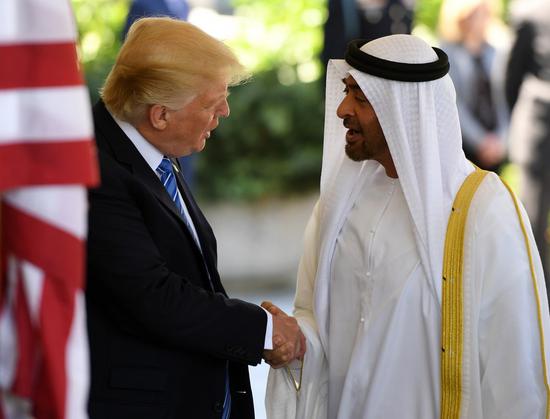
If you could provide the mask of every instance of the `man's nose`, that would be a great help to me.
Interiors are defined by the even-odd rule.
[[[227,100],[226,98],[220,108],[220,110],[218,113],[218,117],[228,117],[230,114],[230,110],[229,105]]]
[[[339,118],[343,119],[352,115],[352,108],[350,104],[349,96],[346,96],[339,105],[337,109],[336,113]]]

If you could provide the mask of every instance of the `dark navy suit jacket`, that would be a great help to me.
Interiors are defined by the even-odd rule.
[[[188,190],[182,177],[178,173],[178,183],[197,231],[202,246],[202,254],[165,189],[156,175],[100,102],[93,108],[101,174],[101,186],[90,193],[87,282],[86,296],[91,359],[91,385],[89,409],[91,419],[169,419],[220,419],[224,399],[226,371],[229,367],[232,398],[232,418],[249,419],[254,417],[247,364],[254,365],[261,361],[267,320],[265,312],[258,306],[226,297],[217,269],[216,240],[210,227]]]

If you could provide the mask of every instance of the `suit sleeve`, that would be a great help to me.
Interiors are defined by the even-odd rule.
[[[142,212],[130,192],[131,186],[124,178],[123,169],[116,170],[105,164],[105,155],[102,160],[102,186],[90,192],[89,231],[88,236],[88,276],[87,295],[97,304],[104,305],[119,327],[128,333],[162,344],[212,355],[216,357],[253,365],[261,362],[267,318],[265,313],[259,306],[235,299],[229,299],[220,293],[209,292],[193,284],[186,278],[171,271],[159,251],[144,220]]]

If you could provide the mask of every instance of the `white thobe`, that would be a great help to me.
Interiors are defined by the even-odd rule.
[[[329,390],[328,411],[331,418],[337,418],[345,387],[355,389],[354,365],[361,359],[368,359],[369,354],[364,352],[363,340],[369,340],[369,330],[373,321],[381,322],[380,315],[386,316],[395,307],[412,272],[419,262],[412,225],[404,196],[398,180],[389,178],[382,172],[378,172],[372,182],[363,187],[350,211],[337,239],[332,267],[330,299],[328,360],[329,372]],[[347,412],[349,403],[362,405],[364,397],[355,400],[354,396],[349,397],[346,390],[343,400],[345,405],[342,411]]]
[[[316,207],[306,230],[304,255],[300,265],[294,314],[307,329],[309,351],[306,355],[302,395],[296,398],[294,390],[282,378],[286,372],[271,370],[268,391],[272,393],[267,402],[268,418],[322,419],[318,416],[300,414],[310,395],[324,392],[315,381],[319,373],[308,369],[308,363],[318,357],[328,360],[329,419],[385,419],[389,418],[438,419],[440,414],[440,387],[441,307],[415,251],[410,248],[413,232],[398,183],[382,185],[377,180],[368,184],[369,190],[359,194],[347,215],[332,256],[329,307],[314,307],[319,263],[320,229],[324,221],[320,204]],[[537,278],[536,284],[532,280],[525,246],[512,199],[498,178],[490,173],[481,184],[472,202],[467,223],[464,248],[464,349],[462,366],[463,388],[461,400],[461,419],[541,419],[546,417],[547,396],[543,358],[549,366],[550,353],[548,306],[540,262],[532,236],[528,232]],[[309,344],[310,336],[320,332],[316,328],[323,315],[329,316],[329,330],[325,345]],[[393,195],[381,199],[379,195],[393,188]],[[527,218],[522,209],[523,219],[529,229]],[[316,398],[313,403],[323,403],[323,398]],[[305,411],[315,411],[314,407],[308,406]],[[373,224],[375,235],[369,236]],[[373,279],[365,280],[369,271]],[[541,340],[545,345],[541,354]],[[295,417],[287,413],[297,411]],[[286,385],[286,394],[280,389]]]

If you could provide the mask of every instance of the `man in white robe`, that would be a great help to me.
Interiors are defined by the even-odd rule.
[[[512,195],[498,177],[491,173],[484,177],[471,201],[464,232],[461,297],[462,323],[451,327],[452,334],[461,331],[460,388],[452,391],[453,413],[442,413],[442,337],[443,265],[446,230],[455,197],[466,178],[476,169],[463,155],[454,88],[449,76],[445,53],[410,35],[394,35],[365,43],[351,43],[345,60],[331,60],[327,74],[325,138],[320,197],[305,232],[304,254],[299,267],[294,313],[308,341],[301,380],[299,363],[289,370],[270,370],[266,402],[268,419],[438,419],[522,419],[549,418],[549,387],[550,323],[543,273],[527,217],[520,203],[516,210]],[[274,313],[281,312],[277,307],[266,305]],[[299,393],[294,389],[302,380]]]

